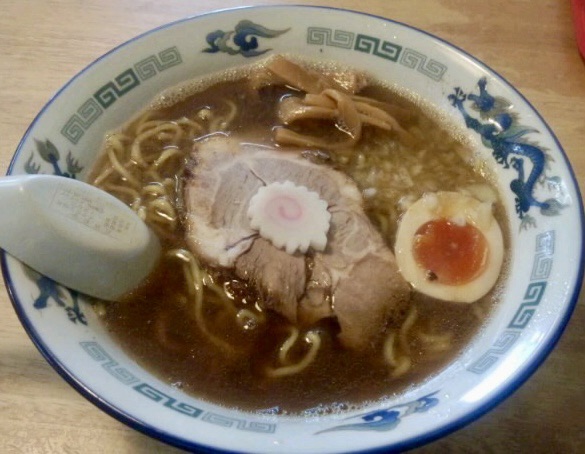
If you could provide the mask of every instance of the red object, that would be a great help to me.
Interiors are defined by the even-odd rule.
[[[581,54],[585,59],[585,0],[572,0],[573,17],[576,33],[577,43]]]

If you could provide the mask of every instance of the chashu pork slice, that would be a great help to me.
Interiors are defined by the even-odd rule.
[[[399,273],[394,256],[363,211],[361,195],[354,182],[346,175],[323,165],[314,164],[301,157],[299,152],[243,143],[233,138],[218,136],[202,141],[195,146],[185,180],[185,203],[188,246],[202,261],[212,266],[233,268],[238,276],[254,283],[263,294],[266,308],[280,313],[294,324],[307,326],[327,317],[337,318],[341,331],[338,338],[346,347],[361,350],[377,342],[386,325],[403,317],[409,298],[409,286]],[[315,192],[326,202],[332,216],[325,251],[289,254],[277,248],[251,228],[247,214],[249,202],[261,186],[287,180]]]

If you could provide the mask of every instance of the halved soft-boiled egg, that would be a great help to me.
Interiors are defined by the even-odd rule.
[[[469,303],[474,302],[489,292],[498,279],[503,261],[504,252],[502,231],[493,214],[492,204],[458,192],[438,192],[426,194],[408,208],[401,220],[398,228],[395,246],[397,264],[403,276],[417,291],[442,300]]]

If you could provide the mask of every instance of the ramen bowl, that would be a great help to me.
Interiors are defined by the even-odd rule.
[[[45,358],[76,390],[102,410],[143,433],[184,449],[226,452],[351,452],[403,450],[431,441],[469,423],[502,401],[531,375],[555,345],[569,319],[581,287],[583,243],[583,206],[567,157],[550,129],[528,101],[497,73],[459,49],[427,33],[387,19],[339,9],[296,6],[275,6],[225,10],[187,19],[158,28],[117,47],[86,68],[62,88],[37,116],[19,145],[9,169],[9,174],[46,173],[84,180],[96,159],[105,134],[125,123],[159,92],[179,82],[252,62],[276,53],[299,55],[308,59],[347,62],[389,84],[400,86],[432,105],[471,142],[475,153],[494,171],[510,226],[510,256],[509,271],[499,301],[484,326],[459,355],[435,375],[394,396],[351,411],[326,416],[309,412],[295,416],[282,416],[241,411],[189,395],[141,367],[109,334],[86,298],[39,275],[8,255],[2,257],[3,273],[14,307],[25,329]]]

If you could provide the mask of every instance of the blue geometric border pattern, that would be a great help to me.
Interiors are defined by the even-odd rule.
[[[84,133],[97,119],[104,111],[95,99],[89,97],[82,105],[75,114],[71,116],[63,127],[61,132],[71,143],[75,144],[80,140]]]
[[[156,55],[152,55],[140,61],[133,66],[141,80],[144,81],[167,69],[182,63],[181,55],[176,47],[171,47],[160,52]]]
[[[537,240],[535,261],[532,269],[531,280],[537,280],[546,279],[550,274],[553,261],[555,238],[555,231],[549,231],[538,236]]]
[[[505,354],[512,346],[520,336],[520,331],[505,330],[498,338],[492,347],[470,366],[468,368],[469,371],[478,374],[482,374],[498,361],[501,355]]]
[[[447,66],[433,59],[429,59],[426,55],[409,48],[405,48],[401,58],[400,59],[400,64],[410,68],[416,69],[419,72],[436,81],[440,81],[447,69]]]
[[[140,80],[132,68],[128,68],[117,76],[114,79],[98,89],[93,96],[104,109],[106,109],[116,102],[118,98],[122,97],[124,95],[140,84]]]
[[[476,374],[483,374],[492,366],[513,346],[536,312],[539,304],[545,292],[552,268],[555,245],[555,231],[546,231],[536,236],[535,256],[530,280],[521,303],[508,325],[506,330],[501,334],[491,348],[466,369]]]
[[[121,366],[107,352],[98,342],[92,341],[83,341],[78,344],[93,359],[102,365],[107,372],[122,384],[130,386],[141,395],[174,411],[193,418],[199,418],[207,423],[229,428],[234,428],[239,430],[263,434],[268,434],[275,433],[277,425],[268,422],[231,418],[211,412],[206,412],[201,409],[180,401],[138,378]]]
[[[208,412],[203,416],[202,420],[223,427],[235,427],[241,430],[264,433],[274,433],[276,428],[275,424],[255,421],[248,421],[243,419],[231,418],[211,412]]]
[[[325,46],[342,48],[371,54],[390,61],[398,63],[408,68],[415,70],[437,82],[441,80],[448,68],[445,64],[431,58],[419,51],[372,36],[364,34],[357,34],[348,31],[323,27],[312,26],[307,28],[307,43],[311,45]]]
[[[539,282],[534,282],[530,283],[527,289],[522,303],[510,323],[508,328],[513,328],[524,329],[528,324],[535,313],[538,305],[545,291],[547,282],[545,281],[541,281]]]
[[[171,397],[159,390],[146,383],[141,383],[134,386],[133,389],[155,402],[160,402],[165,406],[183,414],[196,418],[200,416],[203,412],[201,409],[194,407],[182,402],[178,402],[175,398]]]
[[[358,51],[368,53],[396,62],[402,50],[403,47],[378,38],[362,34],[358,34],[356,38],[354,49]]]
[[[351,49],[353,46],[355,35],[354,33],[341,30],[333,30],[329,28],[319,27],[309,27],[307,33],[307,44],[322,45]]]
[[[89,341],[84,342],[80,342],[80,346],[88,353],[91,358],[98,362],[102,363],[102,367],[111,375],[123,384],[129,385],[140,381],[134,375],[124,368],[119,365],[97,342]]]
[[[126,94],[146,80],[167,69],[182,63],[182,59],[177,47],[174,46],[163,50],[157,54],[150,55],[120,73],[113,79],[104,84],[95,91],[93,96],[87,99],[66,122],[60,132],[71,144],[77,144],[84,134],[101,115],[103,111],[111,106],[121,97]]]

